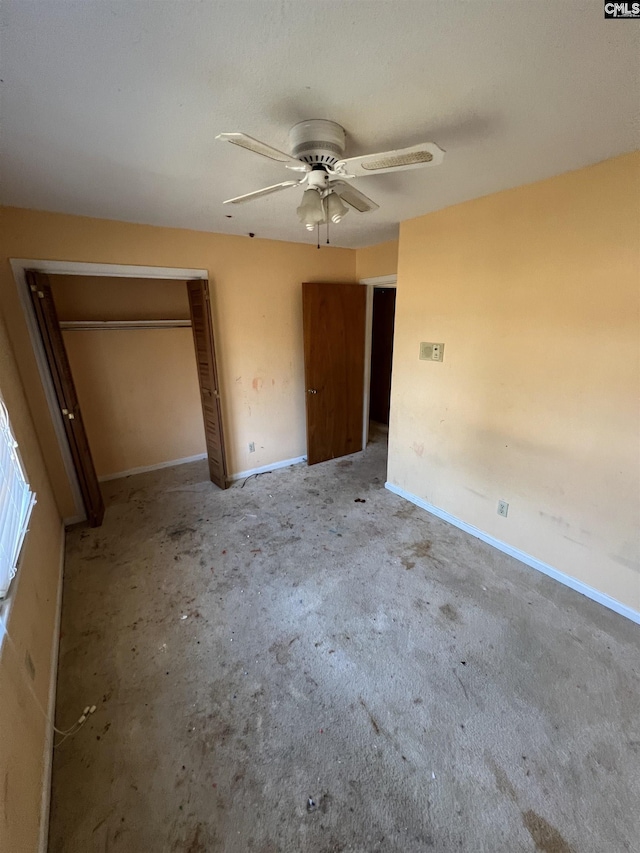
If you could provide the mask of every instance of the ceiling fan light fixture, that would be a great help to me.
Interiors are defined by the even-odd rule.
[[[281,163],[290,169],[305,173],[301,180],[286,181],[226,200],[224,204],[238,204],[255,200],[290,187],[302,186],[304,191],[297,213],[300,223],[310,232],[322,225],[327,225],[327,243],[330,224],[339,224],[352,207],[359,213],[370,213],[379,209],[379,205],[350,183],[351,179],[429,166],[436,166],[443,162],[445,152],[436,143],[426,141],[409,147],[341,159],[345,153],[346,134],[344,128],[335,122],[323,119],[301,121],[289,130],[289,154],[241,132],[217,134],[216,139],[232,143],[251,152]]]
[[[326,217],[322,196],[316,189],[311,188],[304,191],[302,201],[296,212],[300,221],[309,230],[313,230],[316,225],[324,222]]]
[[[349,212],[349,208],[343,203],[339,195],[332,191],[326,200],[327,214],[328,217],[333,223],[338,224],[344,217]]]

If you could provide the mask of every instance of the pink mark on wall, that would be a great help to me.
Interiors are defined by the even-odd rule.
[[[414,451],[416,455],[422,457],[424,452],[424,443],[420,443],[414,442],[412,446],[412,450]]]
[[[263,385],[263,379],[259,377],[255,377],[252,382],[252,386],[255,391],[258,392],[260,391]]]

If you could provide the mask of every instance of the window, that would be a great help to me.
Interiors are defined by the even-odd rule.
[[[15,575],[21,549],[27,530],[29,520],[35,501],[35,494],[29,489],[18,452],[18,446],[12,434],[8,413],[4,403],[0,398],[0,599],[6,596],[12,579]]]

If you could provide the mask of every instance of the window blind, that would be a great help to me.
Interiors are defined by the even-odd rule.
[[[18,446],[12,433],[7,410],[4,402],[0,399],[0,598],[6,597],[11,581],[15,575],[22,545],[26,534],[31,513],[37,499],[27,483],[18,452]]]

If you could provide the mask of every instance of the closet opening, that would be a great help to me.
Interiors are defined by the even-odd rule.
[[[104,511],[100,481],[207,457],[211,481],[226,489],[227,479],[222,418],[208,283],[205,278],[186,280],[48,273],[25,269],[25,280],[40,347],[40,374],[49,373],[51,414],[59,421],[86,517],[93,526],[100,525]]]

